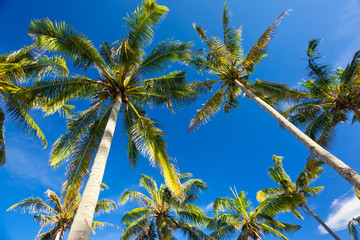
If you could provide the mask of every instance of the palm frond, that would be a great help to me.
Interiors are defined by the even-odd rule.
[[[49,189],[45,192],[45,193],[47,197],[49,204],[53,206],[53,207],[58,213],[62,213],[63,211],[63,207],[61,202],[60,199],[55,192]]]
[[[72,116],[72,118],[68,121],[67,126],[67,132],[59,137],[53,145],[50,157],[50,166],[56,167],[68,158],[69,158],[76,148],[79,140],[84,134],[88,133],[88,127],[95,123],[103,109],[103,105],[101,101],[88,109],[76,115]]]
[[[223,17],[223,22],[224,40],[224,44],[229,52],[232,54],[230,55],[236,59],[234,60],[239,60],[241,59],[243,55],[243,51],[241,47],[241,26],[239,29],[235,29],[235,28],[230,26],[230,19],[232,14],[229,10],[227,3],[225,2],[224,6]]]
[[[169,10],[166,6],[159,5],[153,0],[144,0],[141,5],[133,12],[131,16],[128,15],[125,19],[126,21],[126,27],[129,32],[126,37],[128,40],[128,44],[130,48],[135,50],[137,53],[142,54],[144,48],[148,46],[152,42],[153,34],[153,29],[160,21]]]
[[[113,224],[106,222],[93,221],[92,224],[92,225],[91,229],[94,235],[96,230],[101,230],[105,227],[119,228],[119,227]]]
[[[55,21],[54,23],[49,19],[44,19],[40,20],[33,20],[30,25],[28,32],[36,41],[39,46],[49,50],[58,52],[71,59],[75,67],[85,70],[94,65],[94,64],[101,69],[104,74],[107,74],[105,60],[102,58],[93,44],[85,35],[76,31],[64,22],[59,22]]]
[[[152,200],[145,195],[139,192],[131,190],[125,190],[121,195],[121,196],[119,199],[119,204],[122,205],[123,205],[129,201],[135,200],[139,202],[140,204],[149,205],[152,203]]]
[[[45,136],[39,127],[32,118],[27,111],[28,109],[24,106],[23,106],[21,102],[12,95],[7,96],[7,101],[5,107],[10,116],[18,127],[27,135],[31,137],[36,138],[35,137],[40,139],[44,148],[46,147],[47,143]]]
[[[44,213],[56,213],[56,211],[42,200],[41,198],[37,197],[32,197],[25,199],[18,203],[14,205],[7,209],[7,211],[18,211],[33,213],[39,213],[43,212]]]
[[[136,71],[142,75],[150,73],[151,74],[161,72],[170,66],[170,63],[177,61],[182,60],[188,57],[192,53],[188,49],[192,46],[192,42],[185,42],[185,43],[178,41],[171,40],[167,40],[162,42],[154,48],[150,54],[143,60],[137,68]]]
[[[216,115],[216,114],[221,108],[224,101],[224,97],[226,93],[223,87],[216,92],[214,94],[203,106],[201,109],[197,110],[197,112],[193,119],[190,121],[189,132],[195,130],[199,125],[207,123],[210,119],[210,118]]]
[[[328,65],[325,65],[317,63],[316,61],[321,58],[321,57],[318,51],[318,46],[322,40],[320,39],[313,39],[309,41],[308,49],[307,50],[308,64],[307,69],[308,67],[308,76],[314,79],[316,83],[321,85],[324,86],[328,85],[331,81],[331,79],[327,76],[329,76],[329,72],[330,70]]]
[[[146,80],[145,80],[143,86],[142,84],[141,91],[143,96],[139,101],[149,104],[151,108],[151,106],[155,106],[160,105],[165,103],[167,107],[171,110],[175,108],[183,107],[188,105],[196,99],[196,94],[187,83],[185,79],[185,71],[175,71],[163,76]]]
[[[88,176],[92,162],[97,151],[104,131],[110,115],[110,110],[113,105],[109,104],[108,108],[102,113],[100,118],[90,126],[87,133],[81,136],[76,144],[76,149],[71,153],[70,158],[71,162],[67,165],[67,179],[63,186],[64,197],[65,195],[67,199],[72,199],[77,192],[82,186],[84,181]]]
[[[166,182],[170,188],[176,195],[180,194],[180,186],[179,181],[176,175],[177,171],[169,159],[166,152],[166,144],[164,138],[163,140],[164,134],[160,129],[159,126],[155,120],[150,119],[145,116],[139,116],[136,123],[132,128],[131,132],[133,141],[138,149],[144,157],[148,158],[153,165],[159,166],[162,170]]]
[[[313,158],[308,161],[306,166],[304,168],[300,173],[297,178],[295,182],[295,185],[303,188],[308,187],[308,185],[309,185],[319,177],[323,170],[323,168],[322,166],[324,163],[314,158]]]
[[[269,197],[280,194],[281,192],[282,194],[282,189],[274,188],[268,188],[258,191],[256,197],[259,202],[261,202],[265,200]]]
[[[136,208],[128,212],[122,217],[121,222],[126,225],[130,225],[133,222],[140,218],[144,217],[145,216],[150,216],[148,215],[152,214],[152,209],[148,207],[139,207],[141,208]]]
[[[253,72],[254,70],[255,65],[266,55],[268,45],[274,34],[281,19],[286,15],[287,15],[290,10],[286,10],[269,26],[256,42],[246,55],[241,62],[239,66],[241,66],[241,71],[243,71],[248,74]]]
[[[117,205],[116,205],[115,201],[114,201],[110,199],[101,199],[101,200],[97,202],[95,209],[95,214],[100,214],[105,212],[108,213],[116,209],[117,209]]]

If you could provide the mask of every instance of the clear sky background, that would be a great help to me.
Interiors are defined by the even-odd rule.
[[[211,203],[218,197],[231,196],[230,186],[247,192],[254,205],[258,204],[255,198],[256,192],[264,188],[276,186],[267,175],[267,169],[272,166],[272,154],[284,156],[285,169],[294,179],[304,166],[309,151],[287,132],[279,128],[279,124],[254,103],[247,99],[242,99],[240,108],[228,114],[220,113],[209,123],[194,133],[187,134],[189,121],[206,98],[202,97],[189,107],[172,114],[164,108],[149,111],[150,117],[160,120],[167,134],[168,152],[182,172],[192,172],[195,178],[201,178],[208,184],[209,190],[203,193],[199,205],[211,216]],[[284,18],[270,46],[269,55],[257,67],[252,79],[256,78],[284,83],[296,88],[305,76],[305,49],[309,40],[313,38],[324,38],[320,50],[325,57],[324,62],[331,63],[334,67],[345,67],[350,61],[355,51],[360,49],[360,3],[356,0],[304,0],[300,1],[288,0],[229,0],[228,4],[233,14],[232,23],[236,26],[243,26],[243,45],[246,52],[272,21],[288,8],[294,11]],[[46,135],[50,146],[43,151],[39,141],[29,139],[7,120],[6,127],[7,164],[0,168],[0,240],[34,239],[40,227],[32,221],[32,215],[6,211],[7,208],[25,198],[32,196],[43,196],[46,189],[52,189],[58,193],[65,178],[65,166],[55,169],[48,168],[48,161],[51,145],[65,130],[65,120],[57,116],[44,117],[39,111],[31,113]],[[124,37],[125,32],[123,16],[132,11],[141,1],[110,0],[96,1],[48,1],[0,0],[0,21],[1,25],[0,54],[13,51],[32,43],[27,34],[27,29],[32,19],[48,17],[52,20],[64,21],[89,37],[98,48],[102,41],[112,42]],[[149,50],[159,41],[172,38],[184,41],[194,41],[196,49],[203,47],[192,27],[193,21],[202,26],[211,34],[222,36],[221,20],[224,1],[216,0],[159,0],[158,2],[169,7],[170,12],[157,29],[154,43]],[[321,178],[313,185],[325,185],[325,190],[317,197],[307,203],[318,215],[330,225],[342,239],[350,239],[345,227],[349,219],[360,215],[360,201],[354,198],[352,187],[333,170],[326,166]],[[162,177],[157,169],[150,167],[146,159],[141,159],[136,169],[129,167],[125,151],[126,141],[118,124],[103,182],[111,188],[99,196],[117,200],[124,189],[129,188],[139,190],[137,186],[141,174],[147,174],[162,182]],[[337,129],[337,139],[330,151],[360,173],[359,151],[360,141],[360,124],[351,125],[345,121]],[[320,232],[317,221],[304,214],[305,220],[298,220],[290,214],[281,214],[278,219],[302,225],[302,229],[288,238],[297,240],[308,239],[332,239],[329,235]],[[123,213],[131,209],[132,205],[125,205],[109,215],[98,218],[119,225]],[[120,238],[121,230],[106,229],[98,232],[91,239],[113,240]],[[177,70],[188,70],[188,81],[205,79],[186,66],[178,65]],[[85,108],[89,103],[76,104],[78,110]]]

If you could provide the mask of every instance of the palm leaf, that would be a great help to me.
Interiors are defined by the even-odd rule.
[[[221,108],[224,101],[224,97],[226,93],[225,91],[224,93],[224,87],[222,87],[216,92],[214,94],[203,106],[200,110],[197,110],[197,112],[193,119],[190,122],[189,130],[187,131],[194,131],[196,127],[197,127],[201,124],[204,124],[208,122],[212,116],[215,116],[216,114]]]
[[[243,59],[239,66],[241,66],[242,71],[246,72],[247,73],[252,73],[254,70],[255,65],[266,55],[268,45],[273,35],[277,29],[277,27],[281,19],[286,15],[287,15],[290,10],[286,10],[269,26],[256,42],[249,51]]]
[[[136,124],[132,127],[131,134],[133,140],[137,148],[141,153],[144,157],[148,158],[153,165],[159,166],[162,170],[166,182],[172,191],[176,194],[180,194],[180,187],[178,179],[176,175],[176,170],[173,165],[170,161],[167,155],[166,150],[166,144],[163,138],[164,134],[160,129],[156,121],[150,119],[145,116],[140,116],[139,114]]]
[[[71,59],[75,67],[85,70],[94,65],[94,64],[101,69],[104,74],[107,74],[105,62],[91,42],[85,35],[74,30],[64,22],[53,22],[47,18],[42,20],[33,20],[30,25],[28,32],[32,37],[36,39],[38,45],[49,50],[58,52]]]

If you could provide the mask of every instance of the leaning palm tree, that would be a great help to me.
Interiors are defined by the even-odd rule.
[[[141,206],[130,211],[123,216],[122,222],[126,227],[121,237],[122,240],[135,239],[156,239],[156,235],[159,240],[168,240],[173,239],[174,232],[178,230],[190,239],[212,239],[202,232],[198,227],[206,227],[212,220],[204,214],[201,209],[193,204],[198,200],[197,193],[207,188],[206,185],[201,179],[189,179],[181,184],[182,193],[176,197],[166,186],[162,185],[159,188],[153,178],[142,174],[139,185],[145,188],[148,193],[148,196],[140,192],[131,190],[125,190],[120,197],[120,204],[124,204],[129,201],[136,200]],[[179,178],[191,177],[191,174],[181,174]]]
[[[329,147],[329,144],[335,140],[335,128],[339,123],[351,120],[352,123],[360,120],[360,51],[356,52],[350,64],[348,64],[344,70],[340,68],[333,72],[329,65],[322,64],[317,61],[321,58],[318,50],[318,46],[321,41],[320,39],[314,39],[309,41],[307,52],[308,70],[308,76],[311,79],[301,84],[305,89],[306,98],[301,98],[299,102],[284,112],[289,119],[293,123],[300,126],[304,126],[305,133],[314,140],[324,147]]]
[[[281,211],[281,208],[270,208],[266,206],[266,202],[264,202],[254,209],[250,210],[251,203],[246,198],[245,192],[238,193],[232,190],[235,198],[217,198],[214,203],[215,219],[217,223],[217,230],[210,235],[216,239],[227,239],[229,238],[243,240],[251,240],[249,239],[259,240],[262,235],[270,235],[282,238],[283,239],[287,239],[283,234],[283,232],[291,233],[301,228],[300,226],[277,221],[274,217],[274,215]]]
[[[304,219],[297,210],[297,206],[301,208],[316,219],[333,238],[339,240],[339,238],[306,204],[309,197],[317,196],[323,189],[323,186],[315,187],[309,187],[309,185],[317,179],[323,170],[322,165],[323,163],[315,159],[310,159],[304,169],[300,173],[294,183],[284,169],[282,162],[282,157],[273,155],[274,167],[269,168],[268,173],[271,179],[275,181],[279,186],[279,188],[269,188],[262,190],[257,193],[257,201],[266,201],[270,202],[269,205],[277,205],[282,206],[286,201],[286,204],[290,204],[290,208],[284,209],[292,212],[298,219]]]
[[[69,159],[66,188],[68,193],[77,191],[89,174],[89,176],[80,206],[69,234],[69,239],[82,239],[87,240],[110,148],[119,112],[122,113],[124,130],[127,137],[127,150],[130,162],[134,167],[140,154],[148,158],[152,164],[160,167],[168,185],[178,195],[180,190],[175,168],[167,156],[164,132],[160,129],[157,121],[151,119],[146,115],[145,107],[152,107],[164,104],[171,109],[188,104],[195,96],[186,83],[184,71],[175,71],[158,78],[153,75],[162,72],[172,62],[179,60],[191,53],[187,50],[191,44],[172,40],[167,40],[160,43],[149,55],[145,56],[145,49],[152,41],[154,28],[168,11],[167,7],[158,4],[153,0],[144,0],[141,5],[129,16],[125,17],[128,33],[124,38],[112,44],[104,42],[98,51],[87,37],[81,33],[77,32],[63,22],[54,23],[48,19],[33,21],[29,29],[29,34],[35,38],[39,46],[48,50],[61,53],[70,58],[76,68],[85,70],[92,66],[99,72],[99,76],[94,78],[80,75],[67,78],[40,82],[34,88],[25,90],[29,96],[43,96],[63,104],[74,98],[92,98],[92,107],[74,116],[68,123],[68,132],[60,137],[54,145],[50,161],[52,166],[56,166]],[[92,165],[91,174],[88,168]]]
[[[0,55],[0,93],[3,103],[4,109],[0,109],[0,166],[6,163],[5,147],[4,125],[5,117],[6,112],[10,118],[23,132],[31,137],[36,137],[41,140],[43,147],[46,147],[47,143],[45,136],[39,127],[28,113],[31,108],[38,108],[40,103],[39,99],[32,104],[28,105],[18,97],[17,92],[21,89],[21,85],[27,83],[31,80],[38,80],[49,75],[56,76],[66,76],[68,72],[65,62],[62,58],[56,56],[50,57],[41,54],[41,52],[33,46],[29,46],[13,52],[9,54]],[[22,95],[23,99],[26,96]],[[46,108],[43,105],[43,110]],[[47,109],[48,112],[52,110]]]
[[[64,200],[58,197],[56,193],[48,189],[45,193],[47,198],[46,202],[39,197],[32,197],[25,199],[9,208],[8,211],[12,210],[26,212],[28,211],[30,214],[34,214],[33,220],[41,225],[41,228],[36,238],[40,240],[60,240],[64,234],[70,227],[80,203],[81,197],[79,194],[74,198],[70,199],[67,195]],[[97,202],[95,213],[100,214],[105,212],[108,213],[116,208],[116,205],[114,201],[109,199],[102,199]],[[105,222],[93,221],[91,228],[94,234],[96,230],[107,226],[116,227],[109,223]],[[47,226],[52,226],[49,230],[43,233],[40,232]]]
[[[360,216],[354,218],[349,221],[347,226],[351,237],[356,240],[360,239],[359,238],[359,234],[358,232],[360,224]],[[356,197],[360,200],[360,191],[357,189],[355,189],[355,193]]]
[[[343,162],[327,151],[301,131],[271,106],[280,100],[293,100],[300,97],[304,97],[304,94],[293,90],[290,91],[285,85],[257,80],[253,81],[249,80],[249,76],[254,72],[255,65],[266,55],[266,51],[270,40],[275,31],[280,20],[288,11],[286,11],[270,25],[253,46],[248,53],[244,56],[241,46],[241,31],[235,29],[229,25],[230,14],[226,5],[225,6],[223,17],[224,41],[222,42],[216,37],[208,37],[202,27],[195,25],[194,26],[199,36],[205,43],[209,51],[206,55],[195,56],[186,61],[191,64],[201,73],[206,72],[217,75],[218,79],[207,81],[201,84],[195,83],[199,91],[205,91],[217,82],[222,85],[197,113],[191,121],[189,130],[193,130],[201,124],[205,123],[223,107],[226,113],[238,107],[239,103],[238,98],[241,92],[249,98],[253,100],[262,108],[278,121],[280,125],[291,133],[313,153],[316,157],[329,165],[344,178],[357,188],[360,188],[360,175],[353,170]]]

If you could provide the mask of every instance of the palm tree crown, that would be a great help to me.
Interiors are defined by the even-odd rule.
[[[209,237],[202,232],[197,226],[206,227],[210,222],[210,218],[206,217],[199,207],[193,204],[197,199],[197,193],[207,188],[206,185],[201,179],[189,179],[181,184],[182,192],[180,196],[176,196],[169,191],[168,187],[162,185],[158,187],[155,181],[150,177],[142,175],[140,182],[140,186],[144,187],[147,191],[149,196],[137,191],[129,190],[124,191],[120,199],[120,204],[124,204],[129,201],[136,200],[142,206],[128,212],[123,216],[122,221],[126,227],[120,239],[156,239],[157,235],[159,240],[168,239],[173,239],[173,235],[174,231],[178,230],[188,237],[188,239],[208,239]],[[191,177],[191,174],[181,174],[179,178]]]
[[[37,98],[33,104],[26,104],[26,101],[20,100],[27,95],[17,93],[24,87],[20,86],[32,80],[38,80],[50,75],[51,76],[66,76],[68,72],[65,62],[60,56],[49,57],[45,55],[41,55],[41,52],[33,46],[29,46],[8,54],[0,55],[0,94],[4,104],[4,109],[0,109],[0,165],[4,164],[6,160],[5,151],[4,123],[5,119],[5,112],[8,113],[11,119],[23,132],[31,137],[36,137],[40,139],[44,147],[46,147],[47,143],[45,136],[41,130],[29,114],[28,111],[33,108],[37,108],[41,106],[43,111],[44,110],[49,113],[57,110],[60,108],[46,109],[46,106],[41,104],[41,100]]]
[[[322,162],[315,159],[310,159],[304,169],[300,173],[294,183],[284,169],[282,162],[283,157],[275,156],[274,154],[273,159],[275,166],[268,169],[268,173],[271,179],[275,181],[279,186],[279,188],[269,188],[262,190],[257,193],[257,197],[258,201],[266,201],[269,208],[282,208],[283,211],[291,211],[298,218],[304,219],[303,218],[298,211],[296,207],[301,207],[306,212],[316,219],[334,239],[339,240],[339,237],[315,214],[306,204],[308,198],[316,196],[323,190],[324,186],[314,187],[310,187],[308,186],[318,178],[323,170],[322,166]]]
[[[70,227],[72,223],[80,202],[81,196],[77,195],[75,199],[69,199],[66,195],[64,200],[58,197],[56,193],[48,189],[45,193],[47,198],[46,202],[39,197],[32,197],[25,199],[9,208],[8,211],[12,210],[26,212],[28,211],[30,214],[34,214],[33,220],[41,225],[41,228],[36,239],[43,240],[50,240],[52,239],[57,240],[61,239],[63,235]],[[114,201],[109,199],[102,199],[97,203],[96,210],[96,214],[100,214],[104,212],[108,213],[116,208],[116,205]],[[92,224],[92,230],[94,234],[96,229],[101,229],[106,226],[110,226],[115,227],[111,223],[95,221]],[[42,229],[48,226],[52,226],[49,230],[41,234]]]
[[[48,19],[33,21],[29,29],[29,34],[34,37],[39,46],[48,50],[58,52],[69,58],[78,69],[85,70],[92,67],[98,71],[99,75],[95,78],[79,75],[66,78],[40,82],[26,92],[32,96],[43,96],[62,104],[74,98],[89,98],[93,101],[90,108],[72,117],[68,123],[68,132],[62,135],[56,142],[53,147],[50,161],[52,166],[57,166],[65,161],[69,161],[66,186],[67,195],[75,192],[82,187],[84,180],[89,176],[83,195],[82,201],[69,234],[69,239],[87,240],[90,230],[91,223],[100,188],[117,122],[118,113],[122,115],[124,131],[127,137],[127,151],[131,165],[135,166],[140,154],[149,159],[152,164],[161,168],[167,184],[176,194],[180,193],[179,181],[176,176],[176,171],[167,154],[164,133],[160,128],[157,121],[149,118],[146,114],[145,109],[164,104],[171,110],[175,107],[186,105],[196,97],[186,82],[184,71],[175,71],[163,76],[154,76],[169,66],[171,62],[183,59],[192,53],[187,50],[192,44],[171,40],[167,40],[160,43],[146,56],[145,49],[152,41],[155,27],[168,12],[168,8],[158,4],[153,0],[144,0],[136,10],[125,18],[127,33],[124,38],[111,44],[103,42],[99,50],[94,47],[92,42],[83,34],[74,30],[63,22],[53,22]],[[92,164],[91,173],[89,168]]]
[[[217,37],[213,36],[209,37],[202,27],[194,24],[194,28],[199,36],[204,42],[209,52],[202,52],[202,54],[198,54],[187,60],[188,63],[195,67],[195,69],[201,73],[208,72],[217,76],[218,80],[209,80],[202,83],[194,83],[198,91],[206,91],[212,88],[214,84],[219,83],[220,87],[204,105],[202,109],[198,110],[196,115],[191,121],[189,130],[193,130],[202,123],[206,123],[213,116],[223,107],[224,112],[229,112],[238,107],[239,103],[238,97],[241,93],[241,89],[236,82],[239,82],[244,85],[255,94],[270,104],[275,104],[280,100],[289,99],[294,97],[296,92],[290,90],[283,84],[274,83],[260,80],[250,81],[249,76],[254,72],[255,66],[265,56],[269,42],[277,27],[281,19],[288,11],[283,13],[272,23],[260,37],[247,54],[245,56],[241,45],[241,28],[237,29],[229,25],[231,14],[225,2],[223,14],[223,22],[224,40],[222,41]]]
[[[178,189],[175,171],[166,153],[166,145],[163,138],[164,134],[159,128],[157,121],[149,118],[145,112],[145,107],[166,104],[170,109],[188,104],[195,96],[185,82],[185,71],[175,71],[160,77],[149,77],[164,70],[170,63],[181,59],[191,53],[187,50],[192,44],[171,40],[162,41],[147,57],[144,50],[153,40],[153,28],[164,16],[168,11],[167,7],[156,4],[154,0],[145,0],[132,14],[125,19],[128,33],[123,39],[112,44],[104,42],[98,51],[86,36],[74,30],[63,22],[54,23],[48,19],[32,21],[29,32],[35,39],[40,46],[49,50],[59,52],[70,58],[76,67],[83,70],[93,67],[99,71],[99,78],[91,78],[81,75],[60,79],[40,82],[28,91],[32,96],[44,95],[60,102],[65,102],[73,98],[92,98],[92,107],[72,117],[68,124],[68,132],[60,137],[53,147],[51,158],[51,165],[57,166],[65,160],[70,159],[68,179],[69,187],[79,185],[88,174],[88,168],[97,149],[112,108],[117,100],[121,102],[121,112],[123,116],[123,127],[128,139],[127,151],[131,165],[136,165],[139,154],[147,156],[152,163],[161,167],[167,182],[174,190]]]
[[[266,206],[266,202],[264,202],[254,209],[250,209],[251,204],[249,200],[246,199],[246,195],[243,191],[239,193],[233,190],[234,198],[217,198],[214,203],[215,217],[217,221],[217,230],[210,235],[216,239],[233,239],[234,234],[238,234],[237,240],[250,240],[250,238],[256,240],[260,239],[262,235],[270,235],[279,237],[283,239],[287,239],[281,232],[286,232],[290,233],[298,230],[301,226],[280,222],[274,219],[274,215],[280,212],[279,209],[270,208]]]
[[[322,166],[322,162],[318,161],[314,159],[309,160],[306,166],[300,173],[294,183],[290,177],[285,171],[283,167],[282,161],[282,157],[273,155],[273,159],[274,163],[274,167],[269,168],[268,173],[271,179],[276,182],[279,186],[279,188],[269,188],[261,190],[257,194],[257,200],[261,202],[271,198],[275,199],[274,204],[282,204],[285,202],[289,203],[292,199],[291,210],[297,218],[303,218],[297,210],[296,207],[301,205],[307,202],[309,197],[317,196],[323,189],[323,186],[315,187],[309,187],[310,184],[317,179],[323,170]]]
[[[356,52],[350,64],[344,69],[339,68],[335,72],[331,71],[330,66],[319,63],[318,61],[321,57],[318,51],[318,46],[321,41],[320,39],[314,39],[309,42],[307,51],[308,71],[309,80],[301,84],[305,89],[306,97],[301,99],[297,104],[285,111],[285,113],[293,123],[305,127],[305,133],[315,140],[321,145],[329,148],[329,144],[334,141],[335,135],[335,128],[339,123],[351,120],[352,123],[359,121],[360,117],[360,51]],[[353,113],[352,119],[349,113]]]

